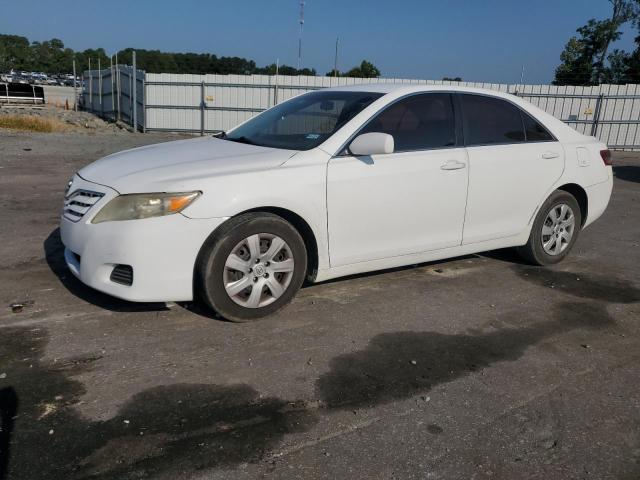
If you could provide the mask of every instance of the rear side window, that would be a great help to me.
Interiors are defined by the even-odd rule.
[[[395,152],[432,149],[456,146],[455,126],[453,104],[451,95],[447,93],[430,93],[410,96],[391,105],[375,117],[361,130],[360,134],[375,132],[387,133],[394,136]]]
[[[467,146],[513,143],[524,142],[526,138],[520,111],[516,106],[504,100],[488,96],[465,94],[461,94],[464,117],[465,138]]]
[[[525,130],[526,138],[527,142],[546,141],[555,141],[554,137],[537,121],[529,115],[524,112],[521,112]]]

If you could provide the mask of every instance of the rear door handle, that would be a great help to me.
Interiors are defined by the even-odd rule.
[[[456,170],[461,169],[466,167],[465,163],[454,160],[450,160],[445,163],[441,165],[441,169],[444,170]]]
[[[545,159],[549,159],[558,158],[559,156],[560,155],[556,152],[552,152],[550,151],[542,154],[542,158]]]

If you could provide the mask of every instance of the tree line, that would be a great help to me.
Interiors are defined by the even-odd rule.
[[[583,85],[640,83],[640,0],[607,0],[611,6],[611,15],[604,19],[592,19],[576,30],[577,34],[570,38],[560,56],[561,64],[556,68],[553,85]],[[92,69],[108,67],[111,60],[103,48],[76,51],[65,46],[59,38],[41,42],[30,42],[26,37],[0,34],[0,73],[11,69],[51,73],[71,73],[74,59],[78,73],[88,69],[90,61]],[[275,74],[277,69],[281,75],[317,75],[316,69],[306,68],[298,69],[291,66],[274,64],[258,67],[255,61],[240,57],[228,57],[207,53],[176,53],[154,50],[136,49],[137,67],[151,73],[228,74]],[[361,64],[345,71],[329,71],[325,75],[367,78],[381,77],[381,71],[369,61],[363,60]],[[621,27],[630,24],[638,34],[635,38],[635,47],[633,51],[627,52],[616,48],[611,51],[611,45],[622,37]],[[120,64],[132,64],[133,48],[127,48],[116,53]],[[460,77],[450,78],[445,76],[445,80],[461,81]]]
[[[572,36],[567,43],[560,57],[561,63],[555,71],[554,85],[595,85],[603,83],[615,84],[640,83],[640,35],[635,37],[635,48],[631,53],[618,49],[610,50],[611,44],[621,38],[622,34],[621,28],[627,24],[631,24],[636,31],[640,29],[640,0],[608,0],[611,6],[611,15],[604,19],[590,19],[587,23],[576,30],[578,35]]]
[[[103,48],[76,51],[65,46],[62,40],[56,39],[40,42],[31,42],[24,36],[0,34],[0,73],[14,69],[20,71],[35,71],[49,73],[71,73],[75,59],[77,73],[88,70],[90,61],[92,69],[98,69],[98,62],[102,68],[109,67],[111,59]],[[280,75],[318,75],[315,69],[305,68],[299,69],[286,65],[275,66],[276,64],[258,67],[255,61],[239,57],[221,57],[208,53],[174,53],[155,50],[135,49],[137,67],[150,73],[220,74],[265,74],[274,75],[277,68]],[[382,73],[371,63],[365,60],[361,64],[345,72],[327,72],[328,76],[379,77]],[[134,49],[128,48],[117,52],[118,63],[131,64]]]

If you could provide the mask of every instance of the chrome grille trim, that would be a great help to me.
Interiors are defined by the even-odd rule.
[[[76,222],[82,218],[105,194],[100,192],[91,191],[82,189],[79,189],[74,191],[65,198],[63,213],[64,217],[71,221]]]

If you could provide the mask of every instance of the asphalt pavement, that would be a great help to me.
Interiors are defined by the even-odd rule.
[[[571,257],[553,269],[525,266],[511,251],[499,251],[338,280],[304,288],[290,306],[276,315],[254,323],[234,324],[216,319],[197,304],[134,304],[117,300],[83,286],[65,268],[57,224],[65,184],[76,169],[112,151],[177,138],[171,135],[117,133],[91,134],[27,134],[0,131],[0,478],[15,479],[262,479],[640,479],[640,153],[616,153],[614,193],[606,215],[582,232]]]

